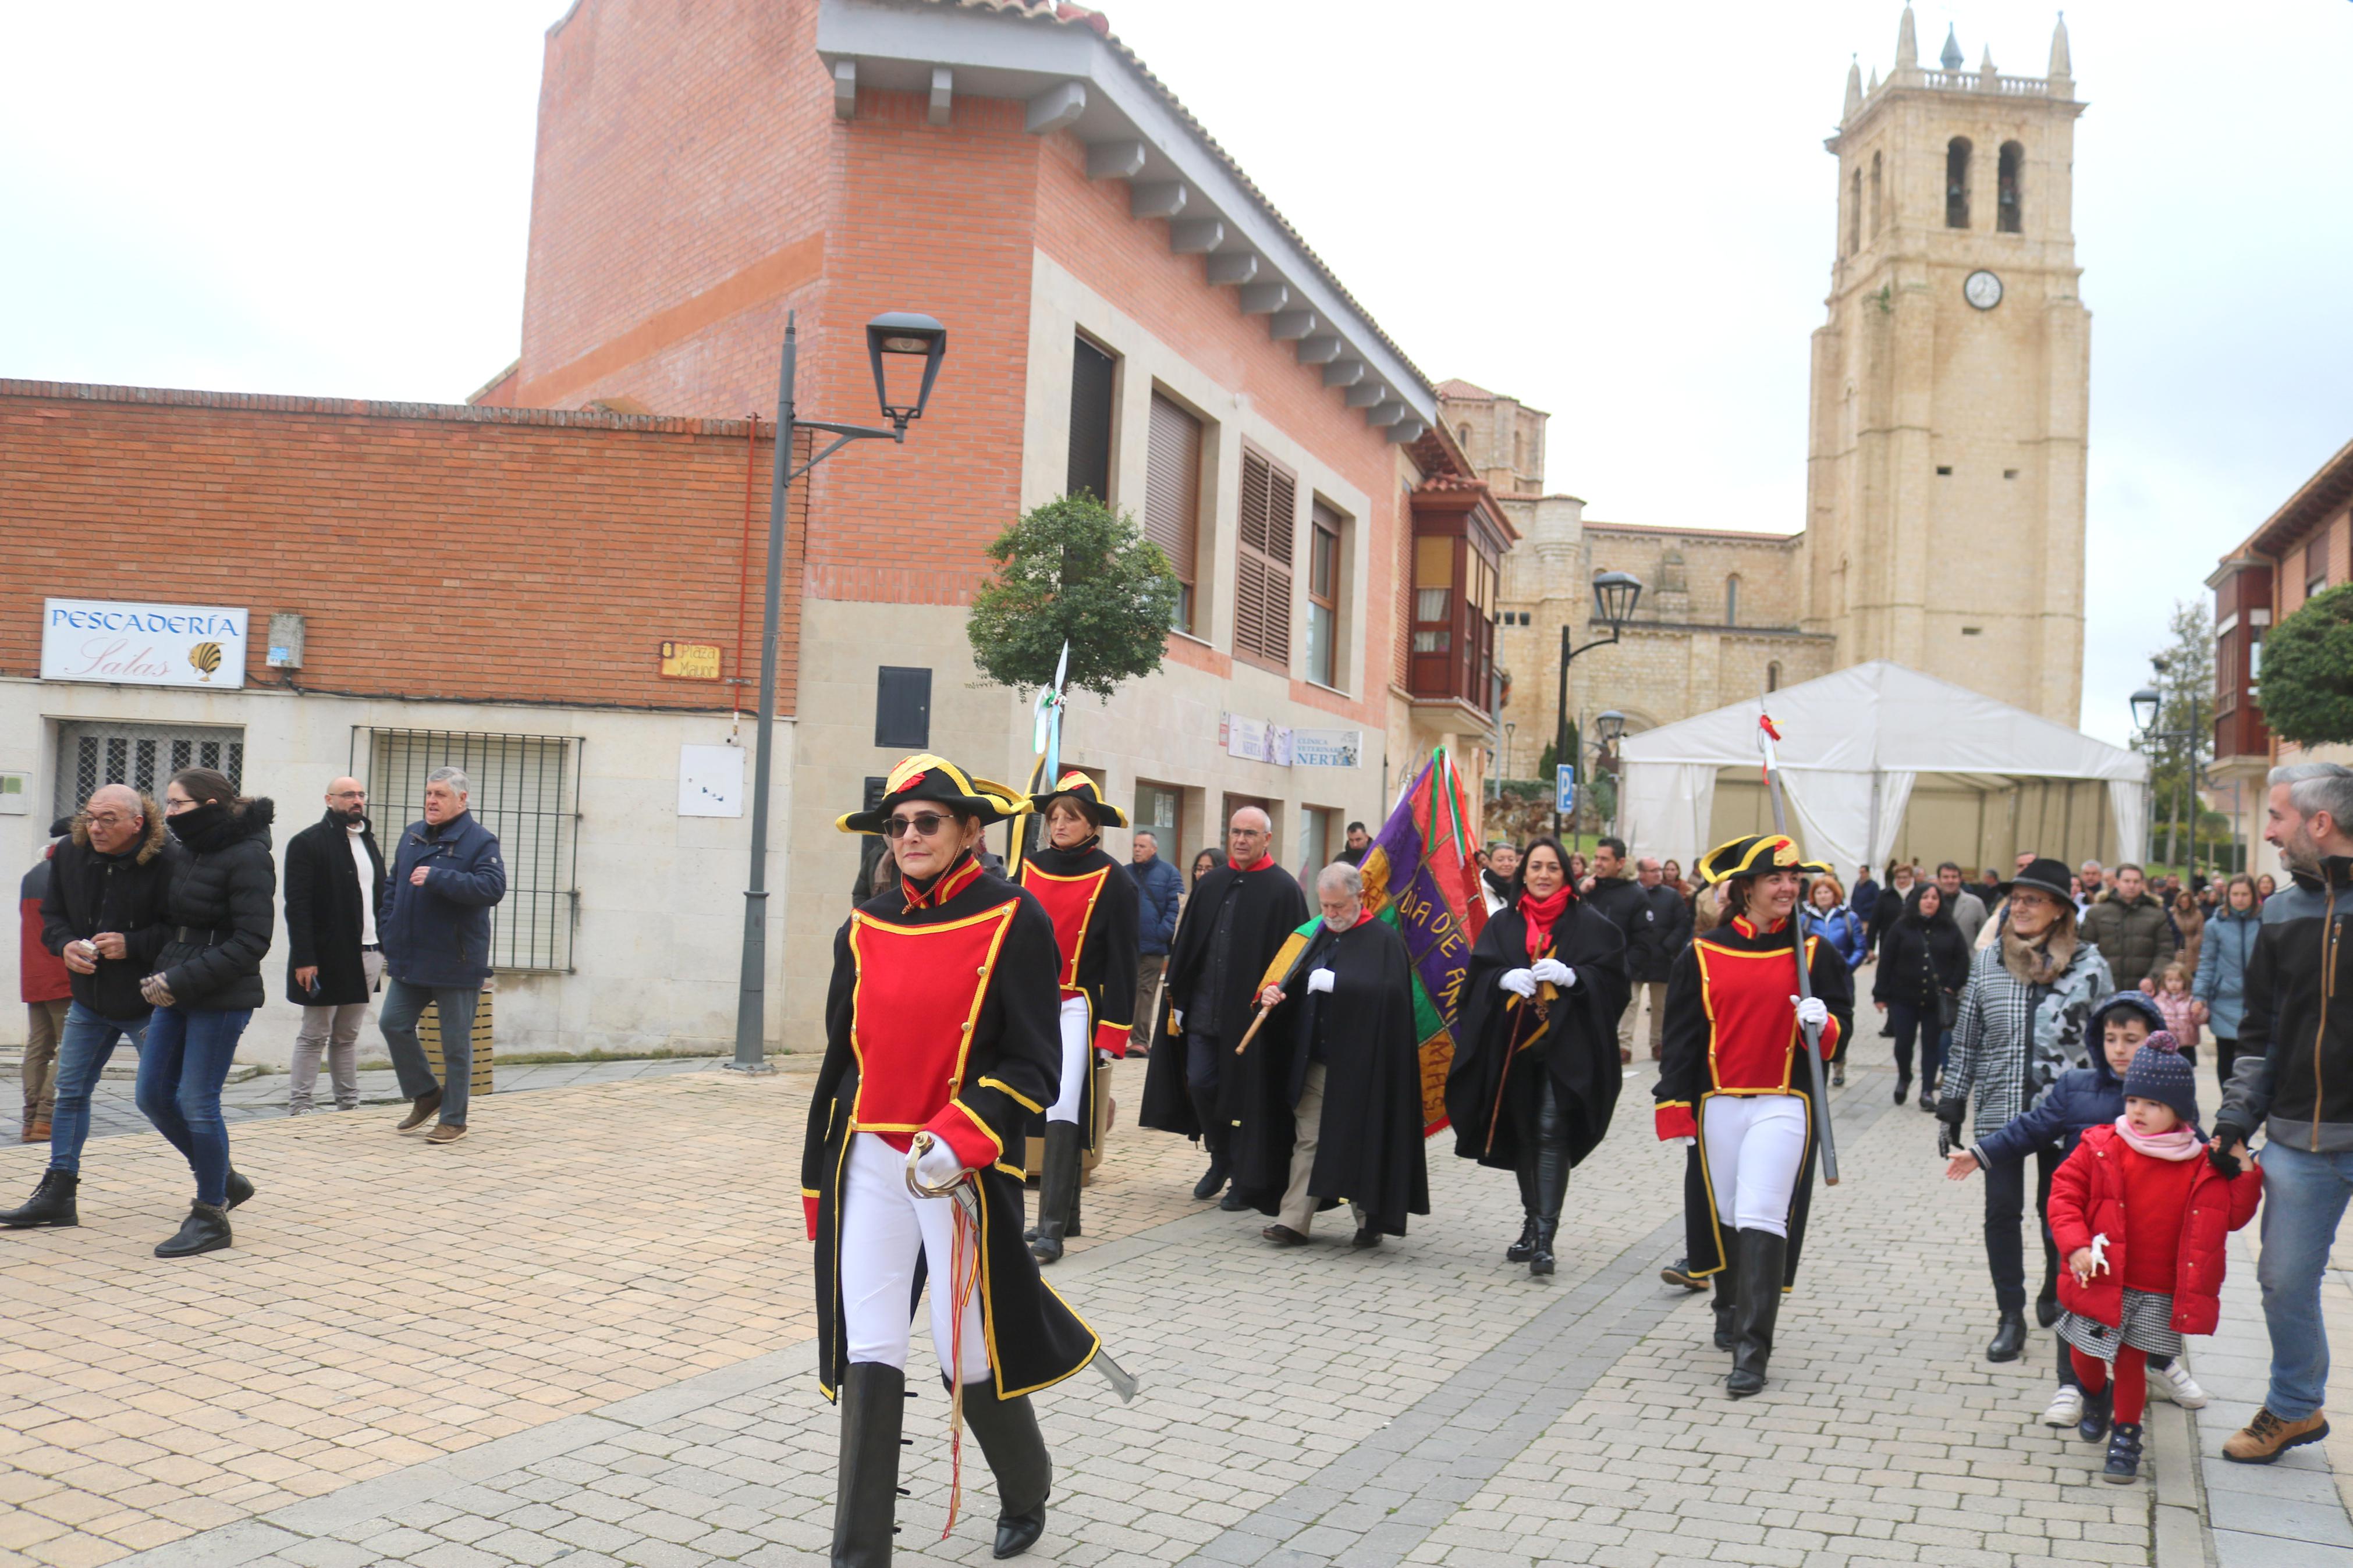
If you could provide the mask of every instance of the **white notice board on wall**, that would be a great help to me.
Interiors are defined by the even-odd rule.
[[[744,808],[744,751],[733,745],[686,745],[681,747],[680,781],[678,813],[681,817],[742,817]]]

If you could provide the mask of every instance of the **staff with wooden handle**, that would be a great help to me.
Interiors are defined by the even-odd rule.
[[[1800,1024],[1816,1114],[1824,1180],[1827,1185],[1839,1185],[1840,1174],[1820,1047],[1820,1026]],[[1787,816],[1776,748],[1779,735],[1760,700],[1759,738],[1766,787],[1771,803],[1776,833],[1788,837]],[[1799,1007],[1812,997],[1801,904],[1790,910]]]

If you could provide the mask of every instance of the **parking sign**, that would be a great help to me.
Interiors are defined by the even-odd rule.
[[[1575,811],[1576,789],[1576,771],[1573,764],[1557,764],[1556,769],[1556,812],[1565,816]]]

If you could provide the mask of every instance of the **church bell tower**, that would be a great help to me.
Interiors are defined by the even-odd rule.
[[[1885,658],[2075,727],[2079,720],[2083,648],[2088,313],[2080,298],[2071,223],[2073,126],[2079,113],[2063,19],[2053,32],[2046,76],[2000,75],[1988,49],[1974,70],[1949,30],[1937,68],[1921,67],[1912,10],[1905,7],[1893,72],[1867,87],[1851,65],[1839,131],[1825,142],[1839,166],[1836,241],[1827,321],[1812,338],[1805,629],[1835,635],[1840,667]]]

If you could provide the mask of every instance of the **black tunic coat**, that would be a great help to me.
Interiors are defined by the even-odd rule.
[[[1500,988],[1503,973],[1528,966],[1526,919],[1514,906],[1491,915],[1473,952],[1456,1032],[1457,1047],[1447,1079],[1446,1102],[1459,1155],[1495,1168],[1516,1169],[1532,1149],[1522,1149],[1536,1097],[1533,1069],[1549,1071],[1568,1125],[1571,1165],[1581,1163],[1607,1133],[1623,1079],[1615,1035],[1630,994],[1625,938],[1614,921],[1574,900],[1555,924],[1546,952],[1573,969],[1577,983],[1567,989],[1541,985],[1533,1003],[1545,1005],[1541,1025],[1530,1019],[1531,1003]]]
[[[1269,1066],[1282,1073],[1286,1104],[1295,1108],[1303,1091],[1319,1028],[1324,1050],[1325,1078],[1317,1146],[1308,1190],[1316,1198],[1353,1201],[1365,1209],[1370,1228],[1389,1235],[1406,1235],[1406,1215],[1430,1213],[1419,1057],[1408,949],[1394,928],[1377,920],[1362,918],[1345,932],[1317,931],[1285,994],[1250,1048],[1252,1053],[1270,1048]],[[1252,1156],[1253,1166],[1288,1169],[1296,1127],[1272,1116],[1250,1132],[1264,1146]],[[1280,1212],[1281,1185],[1261,1187],[1258,1208],[1271,1217]],[[1306,976],[1323,966],[1335,972],[1331,993],[1309,993]]]
[[[283,874],[283,899],[289,940],[287,999],[298,1005],[340,1005],[366,1003],[370,994],[360,952],[364,931],[362,900],[366,899],[380,920],[387,884],[385,865],[373,832],[364,826],[360,839],[373,871],[370,886],[363,889],[351,850],[344,814],[329,810],[321,821],[293,837],[286,847]],[[315,965],[318,971],[315,993],[297,983],[294,971]]]
[[[1023,1194],[1018,1151],[1026,1115],[1055,1100],[1060,1070],[1058,953],[1050,920],[1032,895],[985,872],[938,906],[911,909],[901,883],[866,902],[859,913],[900,928],[943,927],[975,919],[1018,900],[986,984],[955,1098],[1012,1157],[976,1173],[984,1230],[977,1298],[993,1352],[991,1371],[997,1397],[1006,1400],[1060,1382],[1086,1366],[1101,1345],[1094,1332],[1042,1279],[1023,1237]],[[814,1204],[819,1383],[828,1400],[835,1396],[848,1363],[839,1265],[845,1163],[861,1068],[855,1031],[859,965],[847,921],[837,934],[827,1011],[827,1047],[811,1100],[802,1165],[803,1200]],[[918,1261],[914,1293],[923,1289],[925,1267]]]
[[[1171,1028],[1171,1016],[1184,1010],[1185,1032],[1206,1033],[1218,1041],[1219,1109],[1228,1121],[1252,1127],[1270,1113],[1288,1123],[1288,1110],[1279,1085],[1263,1066],[1275,1058],[1256,1048],[1238,1058],[1231,1054],[1250,1026],[1263,973],[1289,936],[1311,918],[1307,900],[1295,878],[1271,861],[1247,872],[1219,866],[1199,880],[1185,908],[1164,975],[1163,996],[1148,1063],[1140,1125],[1198,1138],[1202,1131],[1187,1086],[1186,1034]],[[1194,995],[1211,964],[1213,942],[1222,907],[1229,898],[1233,900],[1226,966],[1210,1016],[1203,1019],[1192,1006]],[[1263,1184],[1268,1173],[1254,1170],[1244,1190]],[[1279,1187],[1288,1172],[1273,1176]]]

